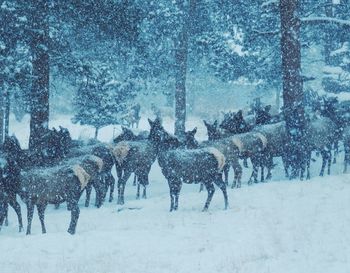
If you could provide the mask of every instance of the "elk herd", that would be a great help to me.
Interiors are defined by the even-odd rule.
[[[44,142],[48,144],[40,151],[35,153],[21,148],[15,136],[6,137],[1,149],[0,167],[0,229],[3,223],[7,224],[8,205],[14,209],[18,218],[19,232],[23,229],[21,209],[17,196],[21,198],[27,208],[27,234],[31,234],[31,225],[35,206],[38,211],[42,232],[46,232],[44,220],[46,206],[51,203],[58,208],[61,203],[67,202],[67,209],[72,213],[68,231],[71,235],[75,233],[80,212],[78,202],[83,192],[86,191],[85,207],[89,206],[92,187],[96,192],[95,207],[101,207],[109,191],[109,203],[113,200],[115,180],[111,170],[115,165],[117,176],[117,204],[124,205],[125,184],[134,173],[134,183],[137,187],[136,198],[146,198],[150,170],[156,159],[169,186],[170,198],[170,211],[178,209],[179,195],[183,183],[197,183],[206,188],[208,194],[203,210],[207,210],[215,191],[214,184],[223,192],[224,208],[228,207],[227,187],[229,183],[228,174],[230,167],[235,172],[231,188],[241,187],[243,169],[241,163],[246,167],[250,158],[252,170],[248,184],[271,179],[275,157],[281,157],[286,176],[290,177],[290,158],[287,137],[286,125],[282,114],[271,116],[269,107],[257,109],[245,116],[242,111],[226,113],[221,123],[204,121],[208,135],[208,140],[200,143],[194,138],[198,128],[186,132],[182,138],[177,138],[165,130],[158,118],[153,121],[149,119],[150,131],[136,135],[130,129],[124,128],[122,133],[114,139],[112,144],[106,144],[95,141],[87,144],[72,140],[67,129],[60,127],[60,130],[48,130],[47,138]],[[350,161],[350,122],[348,105],[324,98],[318,104],[314,105],[307,115],[306,128],[306,142],[303,148],[306,157],[299,174],[300,178],[310,178],[311,153],[315,151],[322,155],[322,164],[320,175],[324,174],[326,168],[329,175],[333,155],[339,152],[339,142],[343,143],[345,155],[344,160],[344,173]]]

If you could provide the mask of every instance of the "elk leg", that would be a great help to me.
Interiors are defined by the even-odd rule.
[[[281,158],[282,158],[282,162],[284,167],[285,175],[286,178],[289,178],[289,170],[288,172],[289,168],[289,163],[287,158],[285,154],[283,154]]]
[[[47,204],[37,204],[37,209],[40,221],[41,222],[42,232],[44,235],[46,232],[46,230],[44,220],[44,215]]]
[[[171,213],[174,209],[175,199],[175,190],[174,192],[175,184],[175,180],[171,178],[169,179],[168,180],[169,189],[170,197],[170,211]]]
[[[114,177],[111,177],[109,184],[110,186],[110,191],[109,202],[112,202],[113,200],[113,195],[115,187],[115,181]]]
[[[327,174],[330,175],[330,170],[332,162],[331,158],[332,159],[331,147],[330,146],[327,152],[328,156],[328,163]]]
[[[326,164],[328,160],[327,159],[327,151],[323,150],[321,151],[322,161],[322,165],[320,173],[320,176],[323,176],[324,175],[324,171]]]
[[[105,186],[104,179],[102,176],[98,178],[99,180],[99,184],[95,184],[94,187],[96,192],[96,196],[95,205],[98,209],[99,208],[102,206],[106,191],[105,190]]]
[[[74,202],[70,202],[69,206],[71,211],[71,220],[70,225],[68,229],[68,233],[72,234],[71,235],[75,234],[77,223],[79,218],[80,210],[77,201],[72,201]]]
[[[11,200],[9,202],[10,206],[14,209],[17,215],[19,226],[19,231],[20,233],[23,229],[22,217],[21,212],[21,208],[15,197],[14,200],[12,197]]]
[[[222,180],[222,176],[223,175],[219,174],[217,179],[214,180],[214,182],[221,190],[223,194],[224,197],[225,211],[228,207],[228,198],[227,194],[226,185]]]
[[[143,187],[143,193],[142,197],[143,199],[147,199],[146,188],[145,184]]]
[[[2,202],[4,203],[0,204],[0,232],[2,227],[2,226],[6,216],[6,210],[7,204],[6,202]]]
[[[246,168],[250,167],[248,165],[248,158],[246,157],[244,157],[243,162],[243,166]]]
[[[224,172],[224,176],[226,185],[228,185],[228,180],[229,170],[230,166],[227,164],[226,163],[223,170]]]
[[[337,141],[335,141],[334,146],[334,153],[333,160],[333,164],[336,164],[336,157],[338,156],[339,150],[339,142]]]
[[[137,177],[135,173],[134,175],[133,186],[136,186],[137,182]]]
[[[311,156],[311,152],[307,152],[306,157],[306,166],[307,174],[306,179],[309,180],[310,178],[310,172]]]
[[[143,193],[142,198],[145,199],[146,199],[146,188],[149,183],[148,176],[149,170],[146,170],[146,171],[139,175],[138,176],[139,180],[140,180],[138,184],[138,185],[142,185],[143,187]]]
[[[140,183],[138,183],[137,188],[137,190],[136,199],[140,199]]]
[[[264,182],[265,180],[264,171],[264,167],[265,166],[261,165],[261,182]]]
[[[114,178],[110,172],[108,172],[105,177],[104,190],[102,198],[102,202],[104,202],[105,201],[109,186],[111,186],[112,182],[112,179],[114,184]]]
[[[92,188],[92,184],[90,181],[86,186],[86,196],[85,207],[89,207],[90,199]]]
[[[211,201],[214,194],[215,190],[214,186],[212,182],[206,181],[204,184],[206,187],[208,194],[208,196],[204,206],[203,211],[207,211],[209,207]]]
[[[241,186],[242,169],[241,165],[239,164],[238,160],[233,162],[232,161],[232,166],[234,170],[235,175],[234,182],[232,185],[232,189],[233,188],[237,185],[237,188],[240,188]]]
[[[4,211],[5,215],[4,214],[5,217],[5,226],[8,226],[9,225],[8,216],[8,203],[5,203],[5,213]]]
[[[252,163],[253,167],[253,171],[250,179],[248,184],[249,184],[253,183],[251,181],[252,177],[254,179],[254,183],[258,183],[258,178],[257,180],[258,172],[258,168],[257,159],[255,159],[251,158]]]
[[[27,230],[26,235],[32,234],[31,233],[31,226],[33,217],[34,209],[34,204],[32,200],[28,200],[26,203],[27,207],[27,222],[28,220],[27,226]]]
[[[121,179],[118,180],[118,197],[117,204],[122,205],[124,204],[124,193],[126,181],[128,180],[131,175],[131,171],[125,171]]]
[[[199,192],[202,192],[204,188],[204,187],[203,183],[200,183],[200,187]]]
[[[175,192],[174,191],[175,199],[174,210],[177,210],[178,208],[178,202],[180,191],[181,191],[182,183],[179,181],[180,182],[176,183]]]
[[[345,154],[344,159],[344,166],[343,173],[346,173],[347,171],[347,166],[350,160],[350,147],[348,147],[348,146],[345,142],[344,145]]]

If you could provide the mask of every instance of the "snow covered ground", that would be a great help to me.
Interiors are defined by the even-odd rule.
[[[176,213],[169,213],[168,187],[156,163],[152,168],[147,200],[135,200],[136,190],[129,181],[126,190],[126,204],[121,207],[114,203],[105,203],[101,209],[83,207],[85,195],[80,200],[81,212],[76,235],[72,236],[66,232],[71,214],[63,206],[57,211],[50,205],[46,212],[46,225],[48,233],[42,236],[38,216],[34,216],[31,236],[17,232],[17,221],[12,208],[9,214],[10,225],[0,231],[0,273],[33,272],[95,272],[141,273],[176,272],[250,272],[292,273],[308,272],[327,273],[331,272],[344,273],[350,272],[350,175],[341,174],[342,153],[338,159],[338,164],[332,166],[335,175],[322,178],[315,177],[319,170],[320,158],[313,164],[312,173],[315,178],[308,181],[284,181],[281,164],[277,164],[273,181],[249,186],[245,182],[240,189],[229,190],[230,207],[225,212],[221,191],[217,189],[208,212],[201,212],[206,198],[206,192],[198,193],[198,185],[184,185],[180,196],[179,209]],[[73,130],[73,137],[78,137],[82,128],[68,123],[67,118],[55,120],[52,125],[60,123]],[[101,130],[101,139],[108,140],[113,132],[113,127]],[[21,133],[20,139],[25,140],[25,129],[20,125],[12,127],[11,131]],[[194,119],[189,122],[200,127],[200,138],[204,139],[204,131],[199,121]],[[26,226],[26,210],[22,203],[22,211]],[[249,176],[250,171],[245,170],[244,183]],[[90,128],[85,127],[86,134],[94,131]],[[145,129],[147,123],[144,119],[141,124]],[[168,121],[166,128],[172,125]]]

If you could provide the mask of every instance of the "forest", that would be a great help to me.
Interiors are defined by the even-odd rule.
[[[347,230],[350,220],[345,211],[350,202],[350,177],[347,171],[350,163],[350,0],[235,0],[172,0],[145,1],[137,0],[0,0],[0,272],[7,272],[185,272],[311,272],[350,272]],[[21,245],[24,241],[32,253],[26,254]],[[87,246],[96,249],[94,253],[87,251]]]

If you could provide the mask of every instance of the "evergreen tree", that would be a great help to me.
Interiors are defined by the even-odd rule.
[[[112,69],[105,67],[94,73],[92,72],[97,70],[90,67],[85,67],[85,73],[86,77],[77,92],[74,102],[77,111],[72,120],[75,123],[79,123],[83,125],[92,125],[95,129],[95,138],[97,138],[99,129],[108,125],[121,123],[122,114],[129,108],[138,91],[137,85],[131,78],[120,81],[116,80],[114,76],[109,73]]]

